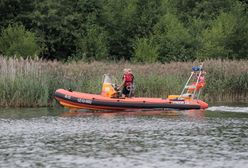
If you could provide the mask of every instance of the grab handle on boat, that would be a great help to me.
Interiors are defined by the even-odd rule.
[[[181,98],[186,88],[186,87],[191,79],[194,73],[195,72],[191,72],[191,74],[184,87],[179,97],[180,98]]]

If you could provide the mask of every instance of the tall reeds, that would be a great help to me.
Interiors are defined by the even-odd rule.
[[[191,66],[200,64],[197,62],[176,62],[165,64],[153,63],[155,64],[133,64],[126,62],[111,63],[99,62],[86,63],[81,61],[77,62],[64,63],[56,61],[47,61],[39,59],[19,59],[0,57],[0,106],[32,107],[47,106],[51,106],[55,102],[53,96],[54,91],[59,88],[70,88],[81,92],[96,93],[100,93],[103,74],[107,73],[116,77],[117,83],[121,84],[122,69],[127,67],[132,69],[135,76],[135,82],[136,88],[135,95],[147,97],[166,97],[170,94],[179,94],[191,72]],[[247,101],[248,87],[248,61],[232,61],[210,60],[204,62],[204,68],[207,72],[206,77],[207,84],[201,96],[201,98],[208,102],[240,102]]]

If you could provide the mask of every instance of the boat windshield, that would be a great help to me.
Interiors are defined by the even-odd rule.
[[[112,83],[111,77],[107,74],[104,74],[103,79],[103,83]]]

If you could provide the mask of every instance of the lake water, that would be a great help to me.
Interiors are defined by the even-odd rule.
[[[205,111],[194,110],[188,111],[170,111],[165,112],[157,111],[147,112],[111,113],[67,112],[63,109],[48,109],[44,108],[34,109],[0,109],[0,167],[74,167],[97,168],[107,167],[116,168],[125,168],[129,167],[142,168],[179,167],[211,167],[240,168],[247,167],[248,163],[248,107],[213,106]]]

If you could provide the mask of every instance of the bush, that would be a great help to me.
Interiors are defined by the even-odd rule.
[[[213,23],[211,27],[210,28],[203,31],[201,42],[202,46],[198,53],[198,57],[201,58],[228,58],[228,57],[232,52],[231,48],[227,48],[226,46],[226,42],[228,38],[233,32],[235,28],[236,21],[236,17],[233,15],[228,13],[224,13],[222,12]]]
[[[147,38],[140,38],[136,40],[134,44],[135,45],[134,50],[134,56],[133,60],[134,62],[138,62],[153,63],[157,61],[158,55],[158,47],[153,44],[152,40],[151,40]]]
[[[155,25],[154,30],[154,34],[156,42],[156,43],[159,47],[159,60],[162,62],[176,61],[180,61],[193,60],[194,58],[193,48],[192,43],[192,38],[188,31],[180,21],[175,14],[168,13],[161,18],[159,22]]]
[[[81,58],[88,60],[90,59],[99,60],[106,59],[108,56],[108,50],[107,33],[100,27],[96,25],[92,25],[87,29],[85,34],[79,41],[77,45],[78,47],[78,51],[77,55]]]
[[[39,54],[41,50],[38,44],[34,33],[31,32],[26,30],[23,25],[9,25],[8,27],[1,32],[0,43],[0,52],[1,54],[6,56],[11,57],[13,56],[26,58],[27,57],[34,57]]]
[[[205,59],[213,58],[230,59],[242,59],[247,58],[247,49],[248,45],[247,38],[248,34],[247,30],[248,26],[248,20],[246,12],[244,7],[238,3],[228,12],[220,12],[220,15],[216,19],[212,21],[212,23],[209,28],[205,29],[202,34],[200,41],[201,46],[198,52],[198,57]]]

